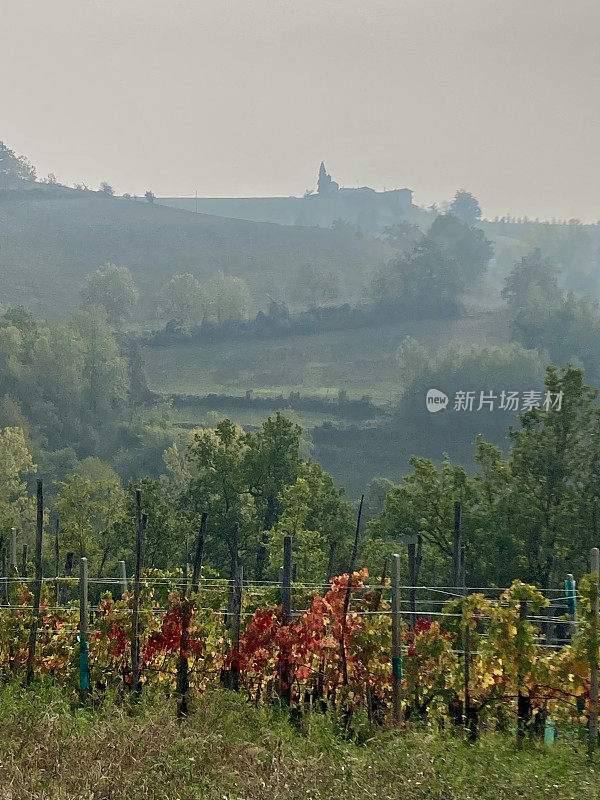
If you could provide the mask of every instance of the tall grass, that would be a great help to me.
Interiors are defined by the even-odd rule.
[[[491,735],[470,746],[457,738],[425,730],[371,732],[364,720],[356,737],[348,739],[332,719],[315,713],[293,722],[277,708],[251,706],[240,697],[218,689],[197,700],[192,714],[178,723],[172,701],[156,699],[133,705],[110,699],[95,709],[80,709],[69,704],[55,687],[38,685],[33,693],[11,685],[0,689],[0,800],[182,800],[331,800],[340,798],[390,800],[518,800],[600,798],[600,765],[586,760],[584,745],[558,741],[552,748],[536,745],[517,753],[509,738]]]

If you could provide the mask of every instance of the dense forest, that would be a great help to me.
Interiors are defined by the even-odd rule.
[[[207,563],[225,577],[243,563],[247,574],[258,580],[276,578],[281,563],[283,536],[292,535],[299,574],[304,581],[320,581],[348,567],[357,509],[316,462],[302,457],[301,429],[277,412],[255,432],[247,432],[229,420],[190,433],[187,441],[172,444],[164,450],[164,473],[157,478],[141,476],[125,485],[110,465],[94,456],[77,462],[73,452],[58,454],[77,463],[69,474],[51,487],[49,508],[60,527],[63,547],[88,558],[95,575],[114,574],[118,559],[133,563],[135,491],[140,488],[148,517],[147,562],[150,568],[172,569],[188,561],[203,512],[208,515],[206,547]],[[364,526],[360,541],[360,561],[375,571],[398,546],[399,536],[417,536],[417,578],[432,583],[451,580],[454,503],[462,503],[464,535],[469,554],[469,576],[473,585],[505,585],[517,576],[545,587],[556,585],[566,573],[584,569],[587,553],[598,534],[600,493],[598,480],[600,417],[596,391],[587,387],[582,370],[569,367],[562,371],[548,369],[546,390],[561,400],[560,407],[535,407],[520,416],[520,426],[510,432],[511,446],[506,458],[497,446],[479,437],[476,449],[477,470],[473,475],[447,458],[440,467],[422,456],[412,458],[412,470],[398,487],[385,479],[376,479],[366,488]],[[31,535],[36,508],[26,480],[36,472],[29,441],[36,432],[28,430],[25,419],[14,419],[1,430],[2,471],[1,524],[5,546],[12,525]],[[81,411],[73,402],[73,418],[78,412],[89,421],[102,410],[96,405]],[[4,401],[5,413],[20,414],[16,403]],[[166,433],[147,423],[157,443]],[[85,427],[69,422],[85,437]]]
[[[114,572],[118,560],[133,561],[133,497],[141,487],[149,518],[147,565],[160,569],[179,567],[187,560],[203,513],[208,515],[206,562],[220,575],[234,574],[239,561],[255,580],[277,577],[284,535],[293,534],[296,561],[302,580],[320,581],[348,567],[359,496],[365,495],[359,559],[376,572],[402,535],[418,536],[417,576],[427,582],[450,580],[453,504],[461,502],[472,582],[504,585],[516,576],[545,587],[557,584],[565,571],[579,570],[598,527],[597,448],[600,419],[596,397],[600,340],[595,233],[585,226],[483,221],[477,200],[461,189],[447,209],[424,212],[419,225],[404,220],[376,239],[337,225],[337,235],[349,236],[389,257],[361,272],[362,290],[345,293],[343,277],[322,263],[293,268],[278,294],[261,310],[255,283],[218,269],[168,273],[153,289],[128,266],[107,261],[80,280],[75,310],[65,314],[35,314],[23,305],[5,305],[0,312],[0,422],[3,470],[0,530],[5,546],[12,525],[32,536],[34,513],[31,497],[35,476],[44,479],[47,508],[69,550],[89,556],[91,569],[99,576]],[[279,394],[259,393],[269,380],[232,377],[232,414],[227,414],[227,391],[209,396],[211,372],[195,366],[197,388],[176,394],[176,375],[168,391],[154,380],[158,362],[181,372],[180,352],[202,360],[216,347],[231,347],[247,365],[251,346],[262,352],[274,368],[294,370],[290,347],[331,336],[332,361],[342,361],[343,341],[356,342],[365,355],[350,362],[372,390],[358,393],[339,385],[334,396],[296,390],[292,375],[279,378]],[[3,208],[19,208],[27,192],[58,209],[63,188],[72,202],[95,194],[82,187],[67,191],[53,180],[32,184],[32,166],[3,145]],[[503,413],[482,413],[482,406],[431,415],[424,398],[432,387],[450,396],[527,394],[538,398],[525,407],[506,404]],[[457,331],[471,324],[470,303],[480,292],[490,297],[485,334],[480,327],[439,342],[440,324]],[[102,202],[153,207],[153,199],[116,198],[106,185],[100,192]],[[219,353],[219,370],[235,375],[234,366]],[[514,244],[508,269],[504,224]],[[560,408],[542,403],[550,395],[561,399]],[[390,391],[389,402],[379,400],[378,385]],[[251,407],[252,421],[239,418]]]

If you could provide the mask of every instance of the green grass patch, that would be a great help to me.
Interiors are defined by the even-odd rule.
[[[488,313],[456,320],[426,320],[384,325],[378,328],[339,331],[267,341],[230,342],[217,344],[186,344],[162,348],[144,348],[144,358],[150,388],[157,392],[202,395],[210,393],[241,395],[251,388],[256,396],[289,396],[291,390],[305,395],[336,399],[339,390],[345,390],[351,400],[369,395],[375,403],[396,403],[403,389],[395,356],[396,349],[406,336],[413,336],[433,351],[452,342],[464,346],[507,343],[508,337],[506,322],[502,314]]]
[[[337,800],[341,798],[389,800],[573,800],[600,798],[600,763],[597,757],[588,762],[583,742],[559,739],[552,747],[530,744],[518,752],[509,736],[489,734],[471,746],[458,738],[426,730],[369,730],[364,719],[360,723],[363,733],[359,740],[346,740],[331,719],[317,714],[307,715],[294,725],[278,708],[250,706],[242,697],[216,689],[194,703],[193,713],[181,723],[175,719],[175,700],[156,697],[132,706],[107,700],[100,708],[83,710],[72,707],[54,687],[37,686],[29,692],[11,685],[0,688],[0,797],[12,800],[130,800],[243,800]]]

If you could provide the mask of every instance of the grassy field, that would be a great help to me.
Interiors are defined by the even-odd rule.
[[[502,314],[488,313],[451,321],[435,320],[388,324],[375,329],[360,329],[285,338],[278,341],[229,342],[211,345],[188,344],[167,348],[146,348],[143,352],[150,389],[158,392],[203,395],[214,392],[241,396],[250,388],[256,396],[288,396],[291,391],[298,391],[303,395],[336,398],[339,390],[345,390],[352,400],[368,394],[376,403],[395,403],[403,389],[394,353],[404,338],[410,334],[432,350],[448,344],[464,345],[499,344],[508,341],[507,325]]]
[[[56,690],[41,688],[28,695],[14,684],[0,687],[0,800],[227,800],[478,800],[597,800],[600,796],[600,765],[598,759],[586,760],[584,744],[560,739],[551,747],[529,744],[519,753],[510,737],[490,734],[474,745],[429,730],[372,731],[363,719],[354,738],[346,740],[331,720],[314,713],[293,725],[278,709],[252,707],[239,697],[217,689],[196,703],[193,713],[181,723],[175,719],[173,700],[143,701],[131,710],[109,702],[94,711],[71,708]]]

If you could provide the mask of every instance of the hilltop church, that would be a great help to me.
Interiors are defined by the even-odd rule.
[[[306,193],[304,197],[242,198],[161,198],[156,201],[166,205],[207,214],[252,221],[311,227],[330,227],[336,222],[347,223],[368,234],[381,233],[384,229],[405,219],[412,207],[412,190],[405,188],[379,192],[368,187],[352,188],[341,187],[326,171],[325,164],[321,162],[318,177],[317,192]]]

